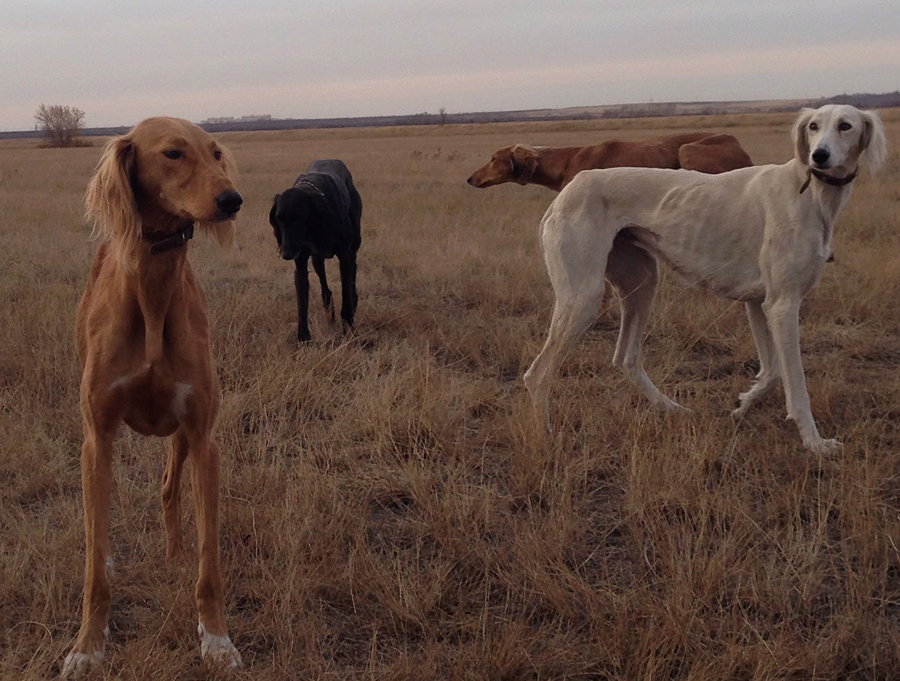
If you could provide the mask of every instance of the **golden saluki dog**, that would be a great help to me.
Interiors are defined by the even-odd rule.
[[[77,315],[77,349],[82,366],[81,401],[84,435],[81,457],[86,546],[86,564],[82,622],[78,638],[62,669],[62,678],[81,678],[102,661],[110,604],[110,589],[107,574],[108,536],[113,440],[122,421],[142,435],[172,438],[162,485],[162,505],[167,534],[167,554],[170,558],[181,550],[179,492],[184,462],[189,458],[198,533],[199,575],[196,590],[202,656],[210,663],[227,668],[240,666],[241,658],[228,636],[224,616],[224,590],[218,539],[219,449],[211,435],[219,404],[219,387],[211,359],[206,303],[186,254],[195,224],[212,230],[224,246],[233,239],[233,219],[243,200],[235,188],[235,166],[228,151],[208,134],[188,121],[163,117],[147,119],[107,145],[86,193],[87,215],[102,238]]]
[[[662,259],[684,278],[723,297],[744,302],[760,359],[760,370],[752,387],[740,395],[736,418],[783,381],[788,414],[798,425],[804,446],[817,453],[834,453],[842,445],[836,440],[821,438],[813,418],[801,360],[799,337],[799,312],[802,299],[818,281],[831,249],[835,218],[850,196],[861,159],[875,171],[886,159],[886,145],[882,123],[876,114],[848,106],[828,105],[816,110],[804,109],[793,126],[794,158],[785,164],[757,166],[715,175],[679,170],[628,168],[582,171],[555,199],[541,221],[541,246],[556,298],[546,344],[524,376],[536,412],[550,425],[548,402],[551,382],[564,356],[595,317],[604,293],[604,275],[621,294],[623,314],[614,361],[656,406],[675,410],[681,407],[660,392],[645,373],[641,359],[641,342],[657,283],[657,262]],[[613,251],[614,240],[631,244],[628,250]]]

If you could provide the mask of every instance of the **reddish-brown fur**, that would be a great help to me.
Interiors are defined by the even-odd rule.
[[[720,134],[707,137],[681,146],[678,151],[680,168],[694,170],[711,174],[715,174],[753,165],[751,158],[734,137],[726,134]]]
[[[162,485],[163,512],[168,538],[167,553],[170,558],[181,550],[179,492],[183,466],[188,456],[198,529],[199,573],[196,596],[201,626],[214,638],[211,658],[230,667],[240,663],[240,657],[227,639],[218,540],[219,448],[211,436],[219,404],[219,387],[211,358],[206,304],[187,257],[187,243],[179,240],[163,252],[151,253],[153,244],[173,244],[165,239],[197,223],[214,231],[222,242],[229,242],[241,198],[235,189],[235,169],[229,153],[209,135],[186,120],[153,117],[108,143],[86,194],[87,213],[104,242],[99,246],[77,314],[77,348],[82,367],[81,398],[84,432],[81,461],[86,541],[86,565],[82,623],[77,641],[63,668],[63,678],[80,678],[102,659],[110,602],[107,562],[109,554],[108,527],[114,437],[123,422],[140,434],[172,438]]]
[[[484,188],[507,182],[517,182],[521,184],[540,184],[558,192],[582,170],[630,166],[696,170],[708,173],[717,173],[752,165],[751,159],[733,136],[700,132],[675,134],[637,142],[617,140],[609,140],[598,145],[577,147],[531,147],[519,144],[503,148],[495,152],[488,163],[474,172],[466,181],[475,187]]]

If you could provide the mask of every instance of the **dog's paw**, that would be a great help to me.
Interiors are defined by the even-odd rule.
[[[59,679],[76,681],[86,677],[101,664],[104,656],[103,649],[90,653],[84,653],[73,651],[69,653],[65,659],[62,670]]]
[[[805,447],[816,454],[827,456],[839,454],[843,448],[843,444],[839,441],[835,439],[820,439],[809,441],[804,441]]]
[[[243,663],[239,653],[227,635],[222,636],[209,633],[201,622],[198,627],[201,641],[201,656],[207,664],[226,670],[242,668]]]
[[[685,414],[692,413],[690,409],[684,407],[667,396],[660,394],[655,402],[657,407],[668,413],[676,413]]]

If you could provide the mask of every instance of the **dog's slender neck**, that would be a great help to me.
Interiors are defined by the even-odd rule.
[[[532,174],[530,182],[544,186],[558,192],[562,190],[566,183],[568,163],[573,156],[573,147],[554,148],[550,147],[536,147],[537,157],[537,164]]]

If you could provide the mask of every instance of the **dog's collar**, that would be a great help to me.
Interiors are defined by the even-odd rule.
[[[305,185],[310,187],[314,189],[317,194],[324,196],[324,194],[322,190],[310,181],[302,180],[296,183],[295,187],[299,187],[301,185]]]
[[[172,234],[158,237],[156,233],[142,234],[143,240],[150,242],[150,254],[154,255],[169,251],[184,245],[193,237],[194,229],[194,223],[192,222]]]
[[[840,178],[831,176],[819,170],[809,167],[806,180],[799,190],[801,195],[809,186],[813,176],[829,185],[841,187],[851,183],[856,177],[858,172],[858,168],[846,177]]]

